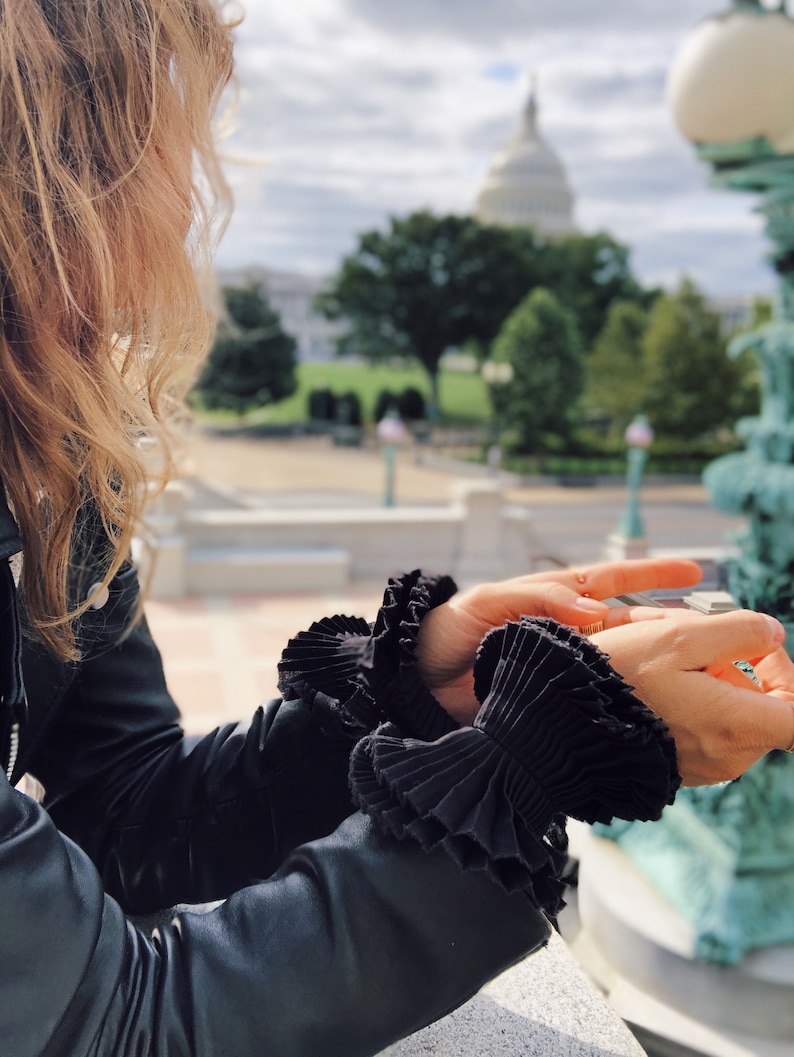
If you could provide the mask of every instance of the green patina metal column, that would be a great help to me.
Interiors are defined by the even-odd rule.
[[[739,605],[773,614],[787,626],[789,649],[794,651],[794,108],[787,110],[791,85],[777,85],[777,94],[766,89],[789,61],[794,85],[794,24],[782,8],[772,11],[748,0],[737,0],[732,9],[700,26],[685,45],[670,78],[673,109],[684,133],[696,142],[699,156],[711,166],[715,185],[759,196],[779,283],[773,320],[732,342],[732,356],[751,348],[759,359],[763,398],[759,415],[739,423],[747,450],[718,459],[708,467],[703,477],[717,508],[748,517],[747,529],[739,538],[740,554],[728,567],[730,590]],[[752,948],[794,943],[794,757],[776,751],[757,764],[739,782],[713,788],[682,791],[657,824],[617,823],[599,832],[617,841],[652,882],[695,926],[695,956],[734,965]]]
[[[626,505],[617,528],[618,534],[628,539],[644,539],[645,532],[640,503],[640,488],[648,453],[647,449],[654,439],[654,435],[647,417],[643,414],[637,414],[624,433],[627,444],[627,465],[626,484],[627,496]]]
[[[774,245],[771,258],[780,279],[773,320],[734,341],[729,350],[734,356],[750,348],[758,357],[761,372],[762,402],[759,416],[741,421],[739,428],[747,443],[746,451],[718,459],[708,467],[703,477],[717,508],[748,516],[748,529],[739,537],[740,555],[729,564],[730,590],[742,606],[775,614],[789,628],[790,642],[794,642],[794,156],[776,156],[767,142],[760,140],[734,145],[730,150],[716,146],[701,146],[699,154],[713,165],[715,182],[725,187],[764,195],[758,210],[767,217],[766,231]]]

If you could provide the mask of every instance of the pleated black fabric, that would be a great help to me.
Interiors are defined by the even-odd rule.
[[[547,912],[555,915],[561,903],[562,883],[558,878],[565,861],[564,816],[569,815],[592,822],[618,817],[656,819],[680,785],[673,742],[662,722],[640,702],[591,642],[553,621],[527,618],[492,631],[483,641],[475,665],[475,688],[482,707],[471,727],[458,729],[431,742],[396,735],[393,730],[381,730],[361,740],[351,756],[351,784],[355,801],[391,835],[416,839],[426,849],[441,847],[464,869],[483,869],[508,891],[523,889]]]
[[[359,618],[338,616],[322,619],[290,641],[279,664],[281,693],[307,703],[327,730],[351,741],[350,778],[354,801],[391,835],[416,840],[424,849],[442,848],[461,868],[484,870],[507,891],[525,890],[537,905],[553,916],[562,904],[566,816],[605,823],[613,818],[656,819],[680,786],[674,743],[663,722],[642,704],[591,641],[549,619],[525,618],[489,632],[480,646],[474,666],[475,691],[481,707],[471,727],[459,728],[420,679],[415,652],[423,616],[455,594],[454,581],[415,571],[389,583],[374,627]]]
[[[426,576],[418,570],[389,581],[374,627],[358,617],[333,616],[316,622],[288,642],[279,665],[279,689],[286,698],[301,698],[342,735],[356,739],[387,720],[396,723],[404,734],[430,741],[458,727],[419,678],[415,653],[421,621],[430,610],[443,603],[457,591],[451,578]]]

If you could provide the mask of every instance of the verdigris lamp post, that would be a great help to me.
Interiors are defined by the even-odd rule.
[[[500,436],[508,388],[514,377],[514,370],[511,362],[488,359],[483,364],[481,368],[481,375],[488,389],[491,404],[490,431],[490,441],[487,454],[489,468],[494,472],[498,472],[502,459],[502,449],[500,443]]]
[[[627,445],[627,501],[625,510],[619,525],[619,531],[628,538],[645,539],[645,531],[640,508],[640,487],[647,457],[647,451],[654,439],[654,433],[646,416],[638,413],[624,432]]]
[[[716,506],[748,517],[748,528],[729,571],[731,592],[739,605],[772,613],[789,628],[789,650],[794,646],[794,24],[783,9],[737,0],[729,10],[699,24],[686,39],[669,76],[669,102],[678,125],[710,165],[716,185],[761,195],[759,211],[765,215],[779,287],[773,321],[732,343],[732,355],[750,347],[759,355],[762,383],[761,414],[740,424],[748,449],[713,462],[704,477]],[[757,1037],[765,1041],[741,1053],[789,1053],[794,1033],[794,757],[778,752],[766,756],[736,784],[682,791],[657,823],[616,823],[598,832],[613,839],[691,927],[690,964],[670,958],[686,983],[669,1003],[676,1012],[723,1029],[731,1039]],[[726,1036],[697,1049],[721,1057],[726,1051]],[[667,949],[663,937],[657,941],[657,953]],[[656,996],[673,993],[660,984]]]
[[[773,244],[771,260],[780,279],[773,321],[733,342],[730,351],[734,355],[751,348],[760,360],[763,400],[759,416],[739,423],[748,449],[715,461],[705,472],[705,481],[716,507],[748,516],[748,530],[740,541],[740,556],[729,565],[730,590],[740,605],[774,614],[794,633],[794,330],[794,23],[784,12],[741,0],[726,14],[702,23],[685,43],[670,76],[670,102],[681,131],[696,144],[700,157],[711,165],[716,185],[762,196],[758,209],[766,218],[766,231]]]
[[[397,448],[404,443],[408,435],[407,429],[397,412],[389,410],[376,426],[376,434],[382,445],[385,467],[384,506],[389,508],[395,505],[395,476]]]
[[[648,449],[654,440],[654,432],[645,414],[637,414],[627,428],[624,435],[627,447],[626,504],[616,529],[607,539],[605,557],[609,559],[629,559],[646,557],[649,550],[640,506],[640,488],[647,458]]]

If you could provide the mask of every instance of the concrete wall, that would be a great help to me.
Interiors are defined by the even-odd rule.
[[[293,509],[243,509],[211,503],[203,493],[197,503],[192,502],[189,482],[175,482],[158,501],[147,520],[147,534],[154,565],[151,592],[154,597],[178,597],[188,594],[226,592],[255,593],[293,589],[334,589],[356,581],[381,580],[391,574],[417,567],[453,574],[461,586],[530,572],[542,549],[526,510],[506,506],[498,483],[476,481],[460,485],[448,505],[436,507]]]

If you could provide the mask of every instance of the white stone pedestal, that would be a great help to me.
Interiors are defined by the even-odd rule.
[[[576,853],[580,860],[578,902],[581,930],[571,944],[576,957],[603,990],[619,1015],[637,1028],[650,1054],[719,1057],[791,1057],[794,1052],[794,946],[770,947],[750,953],[739,966],[724,966],[693,959],[694,936],[691,924],[666,902],[616,843],[587,834],[576,833]]]
[[[645,558],[649,556],[649,544],[646,537],[628,537],[618,533],[612,533],[607,538],[602,557],[607,561]]]

